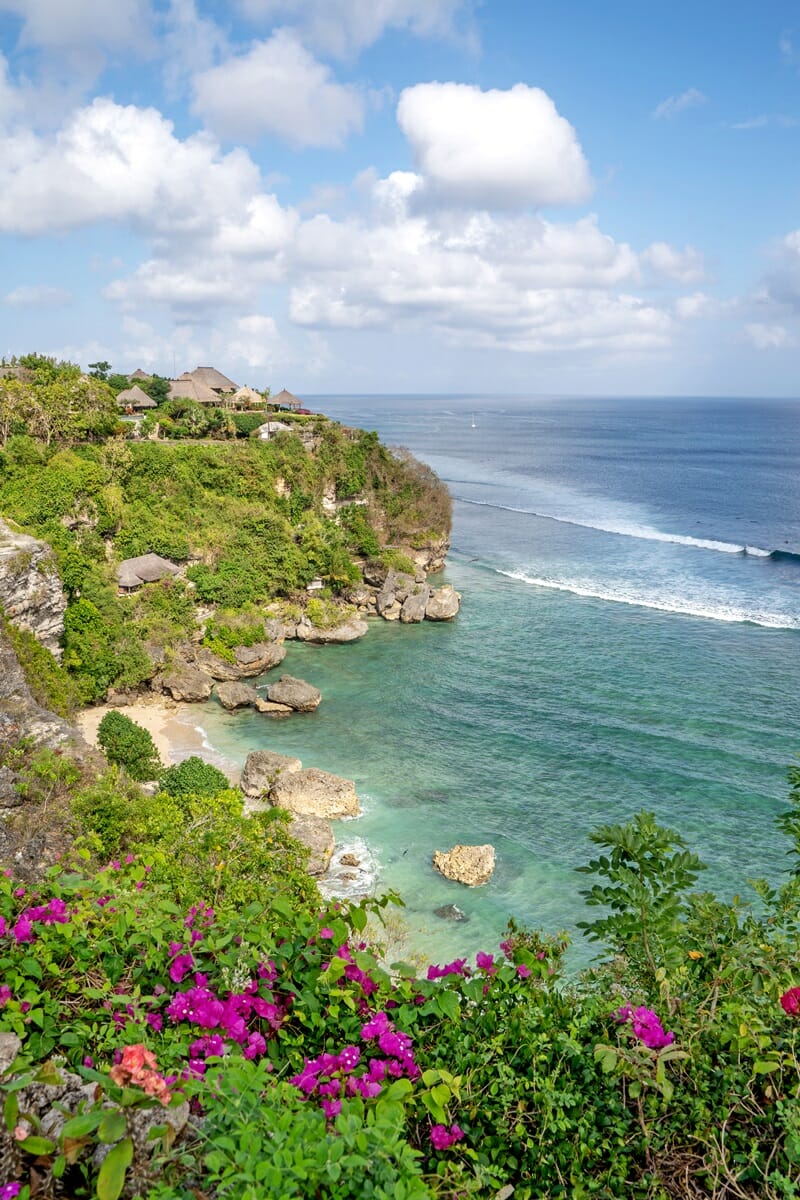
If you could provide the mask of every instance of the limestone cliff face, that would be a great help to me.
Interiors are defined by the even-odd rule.
[[[67,602],[52,551],[47,544],[24,534],[14,532],[0,519],[0,603],[8,619],[16,625],[29,631],[57,658],[61,657],[60,640],[64,626],[64,614]]]

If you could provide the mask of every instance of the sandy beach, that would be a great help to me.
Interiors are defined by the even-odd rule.
[[[232,763],[220,761],[220,756],[211,750],[197,726],[200,721],[202,706],[149,697],[142,701],[120,709],[110,705],[99,705],[82,711],[76,718],[76,724],[86,741],[93,746],[98,747],[97,733],[100,723],[108,711],[121,711],[150,733],[163,762],[167,766],[180,762],[193,755],[213,762],[234,781],[239,776]]]

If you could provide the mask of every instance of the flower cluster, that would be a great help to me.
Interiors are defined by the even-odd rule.
[[[22,1186],[20,1182],[11,1182],[0,1187],[0,1200],[11,1200],[19,1195]]]
[[[166,1014],[173,1023],[184,1021],[206,1030],[218,1030],[219,1034],[197,1038],[190,1048],[190,1071],[196,1075],[204,1074],[206,1058],[221,1055],[226,1048],[223,1038],[242,1046],[245,1058],[257,1058],[266,1052],[266,1039],[260,1029],[250,1027],[254,1019],[260,1019],[268,1026],[270,1034],[278,1029],[285,1018],[289,1001],[279,1002],[261,996],[259,979],[250,980],[241,992],[232,992],[223,1000],[208,986],[208,977],[197,972],[194,986],[175,995],[166,1008]],[[258,971],[262,982],[273,974],[272,965],[262,964]]]
[[[34,924],[41,923],[45,925],[64,924],[69,922],[71,914],[64,901],[57,897],[53,897],[45,905],[31,906],[24,910],[18,917],[13,926],[9,928],[4,918],[0,916],[0,936],[11,935],[17,944],[29,943],[35,940]],[[15,895],[19,897],[24,894],[24,889],[18,889]]]
[[[154,1096],[163,1106],[168,1106],[172,1100],[167,1080],[157,1072],[157,1062],[155,1056],[141,1044],[126,1046],[122,1051],[120,1060],[111,1070],[109,1074],[113,1082],[120,1086],[132,1084],[140,1087],[149,1095]]]
[[[442,966],[436,965],[429,966],[427,970],[427,977],[428,981],[434,981],[449,975],[455,975],[465,977],[469,976],[470,971],[466,964],[466,960],[462,958]]]
[[[360,1074],[354,1074],[362,1061],[362,1049],[357,1046],[347,1046],[339,1054],[323,1053],[315,1059],[306,1059],[302,1070],[289,1081],[307,1096],[318,1095],[323,1110],[330,1119],[341,1111],[342,1097],[360,1095],[366,1099],[379,1096],[385,1079],[405,1077],[412,1080],[419,1077],[420,1071],[414,1059],[410,1036],[397,1031],[385,1012],[379,1012],[361,1027],[361,1040],[366,1043],[375,1042],[383,1057],[372,1056]]]
[[[780,1003],[785,1012],[789,1015],[794,1016],[800,1015],[800,986],[795,986],[785,992],[780,998]]]
[[[617,1010],[613,1015],[614,1019],[621,1024],[630,1022],[633,1034],[648,1048],[656,1050],[667,1046],[673,1043],[675,1038],[674,1032],[665,1032],[660,1020],[655,1012],[645,1007],[638,1007],[634,1009],[628,1004]]]
[[[448,1130],[446,1126],[439,1124],[432,1126],[430,1132],[430,1140],[435,1150],[444,1150],[464,1138],[464,1131],[456,1124],[452,1124]]]
[[[346,979],[359,984],[365,997],[369,996],[378,990],[378,986],[368,973],[358,967],[347,944],[343,944],[336,950],[336,957],[347,962],[343,974]],[[320,936],[328,932],[323,929]]]

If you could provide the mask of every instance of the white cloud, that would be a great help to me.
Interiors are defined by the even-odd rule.
[[[39,308],[64,306],[71,300],[71,293],[65,289],[59,287],[44,285],[23,285],[6,294],[3,298],[3,303],[8,306],[17,307],[32,307]]]
[[[218,56],[223,56],[228,52],[227,43],[224,33],[214,21],[198,12],[195,0],[169,0],[169,6],[163,17],[163,31],[159,38],[163,57],[165,82],[169,93],[175,95],[182,91],[195,75],[212,67]]]
[[[365,100],[355,87],[338,83],[333,79],[329,68],[318,61],[286,30],[279,30],[266,41],[255,43],[249,51],[195,76],[193,109],[218,136],[235,140],[254,141],[268,133],[297,146],[338,147],[349,134],[362,128]]]
[[[719,312],[721,307],[718,301],[702,292],[699,291],[688,295],[679,297],[675,303],[675,312],[679,319],[690,320],[714,316]]]
[[[0,12],[10,13],[22,19],[21,44],[36,46],[51,51],[67,51],[89,47],[134,50],[148,36],[150,12],[149,0],[0,0]]]
[[[642,254],[642,260],[656,276],[683,284],[700,282],[706,278],[706,270],[703,255],[692,246],[687,246],[682,250],[678,250],[666,242],[654,242]]]
[[[29,235],[69,229],[107,220],[129,221],[152,234],[193,235],[213,227],[221,217],[243,211],[260,186],[259,171],[242,149],[222,155],[215,141],[203,133],[181,140],[174,136],[172,125],[157,110],[118,105],[107,99],[99,99],[72,114],[63,129],[51,137],[40,137],[24,131],[6,139],[0,165],[0,231]]]
[[[590,172],[573,127],[560,114],[545,91],[519,83],[507,91],[493,90],[485,92],[471,85],[433,82],[404,89],[397,110],[398,121],[410,144],[428,190],[447,202],[491,209],[579,203],[587,199],[591,191]]]
[[[741,131],[747,131],[769,127],[794,128],[800,125],[800,118],[778,113],[779,114],[763,114],[732,124],[731,128]]]
[[[698,107],[707,103],[708,97],[696,88],[692,87],[682,93],[669,97],[657,105],[651,116],[657,119],[668,119],[676,116],[692,108]]]
[[[795,344],[795,339],[783,325],[759,323],[749,323],[745,328],[745,336],[756,348],[761,350],[791,347]]]
[[[278,20],[297,25],[305,41],[324,53],[344,57],[357,53],[377,41],[389,29],[407,29],[416,36],[453,38],[459,34],[459,17],[466,17],[467,37],[474,37],[469,21],[469,6],[466,0],[240,0],[239,7],[253,21]]]

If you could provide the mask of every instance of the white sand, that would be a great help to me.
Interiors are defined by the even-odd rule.
[[[231,777],[236,774],[231,764],[220,762],[218,756],[209,750],[200,731],[195,727],[199,712],[198,706],[155,697],[148,697],[131,705],[120,708],[109,705],[101,705],[84,710],[76,717],[76,724],[85,740],[94,747],[98,746],[97,734],[99,725],[106,713],[112,711],[121,711],[150,733],[161,758],[166,766],[179,762],[192,755],[211,760]]]

